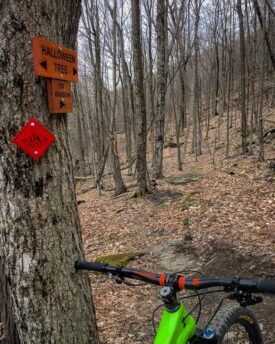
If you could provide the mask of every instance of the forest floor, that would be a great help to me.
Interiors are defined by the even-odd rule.
[[[100,197],[95,189],[85,192],[91,185],[91,181],[77,185],[78,200],[83,201],[79,206],[82,228],[87,260],[95,260],[98,256],[122,253],[140,253],[128,265],[158,273],[186,269],[198,270],[207,275],[234,276],[261,278],[275,278],[275,173],[269,167],[269,161],[275,158],[274,145],[268,144],[265,148],[266,163],[258,162],[255,157],[236,154],[228,159],[224,160],[224,143],[217,147],[215,167],[212,163],[213,156],[206,153],[198,158],[198,162],[194,162],[194,155],[187,155],[183,171],[177,171],[176,149],[165,148],[164,179],[158,180],[156,190],[151,194],[143,198],[133,198],[133,179],[125,177],[126,184],[130,186],[127,193],[115,198],[112,191],[106,191],[112,184],[111,178],[106,180]],[[159,288],[151,285],[132,287],[117,284],[106,276],[90,274],[101,344],[140,343],[153,343],[152,313],[160,303]],[[275,298],[266,297],[264,302],[254,307],[264,334],[266,344],[274,344],[275,334]],[[209,319],[220,299],[215,296],[206,300],[202,321]],[[190,177],[194,177],[194,181],[181,185],[171,184],[179,177]],[[157,311],[156,324],[161,315]]]

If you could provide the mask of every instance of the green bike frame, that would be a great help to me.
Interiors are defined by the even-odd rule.
[[[196,323],[194,319],[186,310],[182,302],[181,301],[179,309],[173,312],[169,312],[165,307],[163,313],[156,336],[153,344],[186,344],[191,337],[195,334],[196,328]]]

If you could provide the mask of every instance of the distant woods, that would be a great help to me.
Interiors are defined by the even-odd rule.
[[[224,157],[228,159],[238,144],[240,153],[255,154],[260,160],[264,160],[263,139],[263,129],[266,107],[275,108],[275,3],[271,0],[142,0],[83,0],[81,21],[78,36],[80,81],[74,89],[75,103],[75,113],[70,116],[71,139],[75,164],[75,174],[79,176],[90,176],[99,190],[102,178],[106,174],[113,174],[116,195],[127,190],[122,175],[135,175],[139,194],[147,193],[150,188],[150,180],[163,177],[163,152],[165,145],[173,142],[178,161],[177,168],[182,170],[187,152],[193,154],[195,162],[201,154],[213,154],[219,141],[224,141]]]

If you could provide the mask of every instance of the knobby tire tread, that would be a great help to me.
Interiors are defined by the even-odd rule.
[[[249,333],[250,339],[252,344],[263,344],[263,341],[261,331],[259,325],[253,312],[248,308],[237,305],[228,305],[220,310],[216,315],[209,326],[211,329],[215,330],[218,341],[218,344],[224,343],[223,339],[230,328],[235,324],[241,324],[244,330]]]

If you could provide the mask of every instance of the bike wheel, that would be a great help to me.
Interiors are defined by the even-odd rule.
[[[216,334],[218,344],[263,344],[262,334],[258,323],[254,314],[250,309],[236,305],[232,306],[228,306],[220,310],[216,315],[208,327],[214,329]]]

